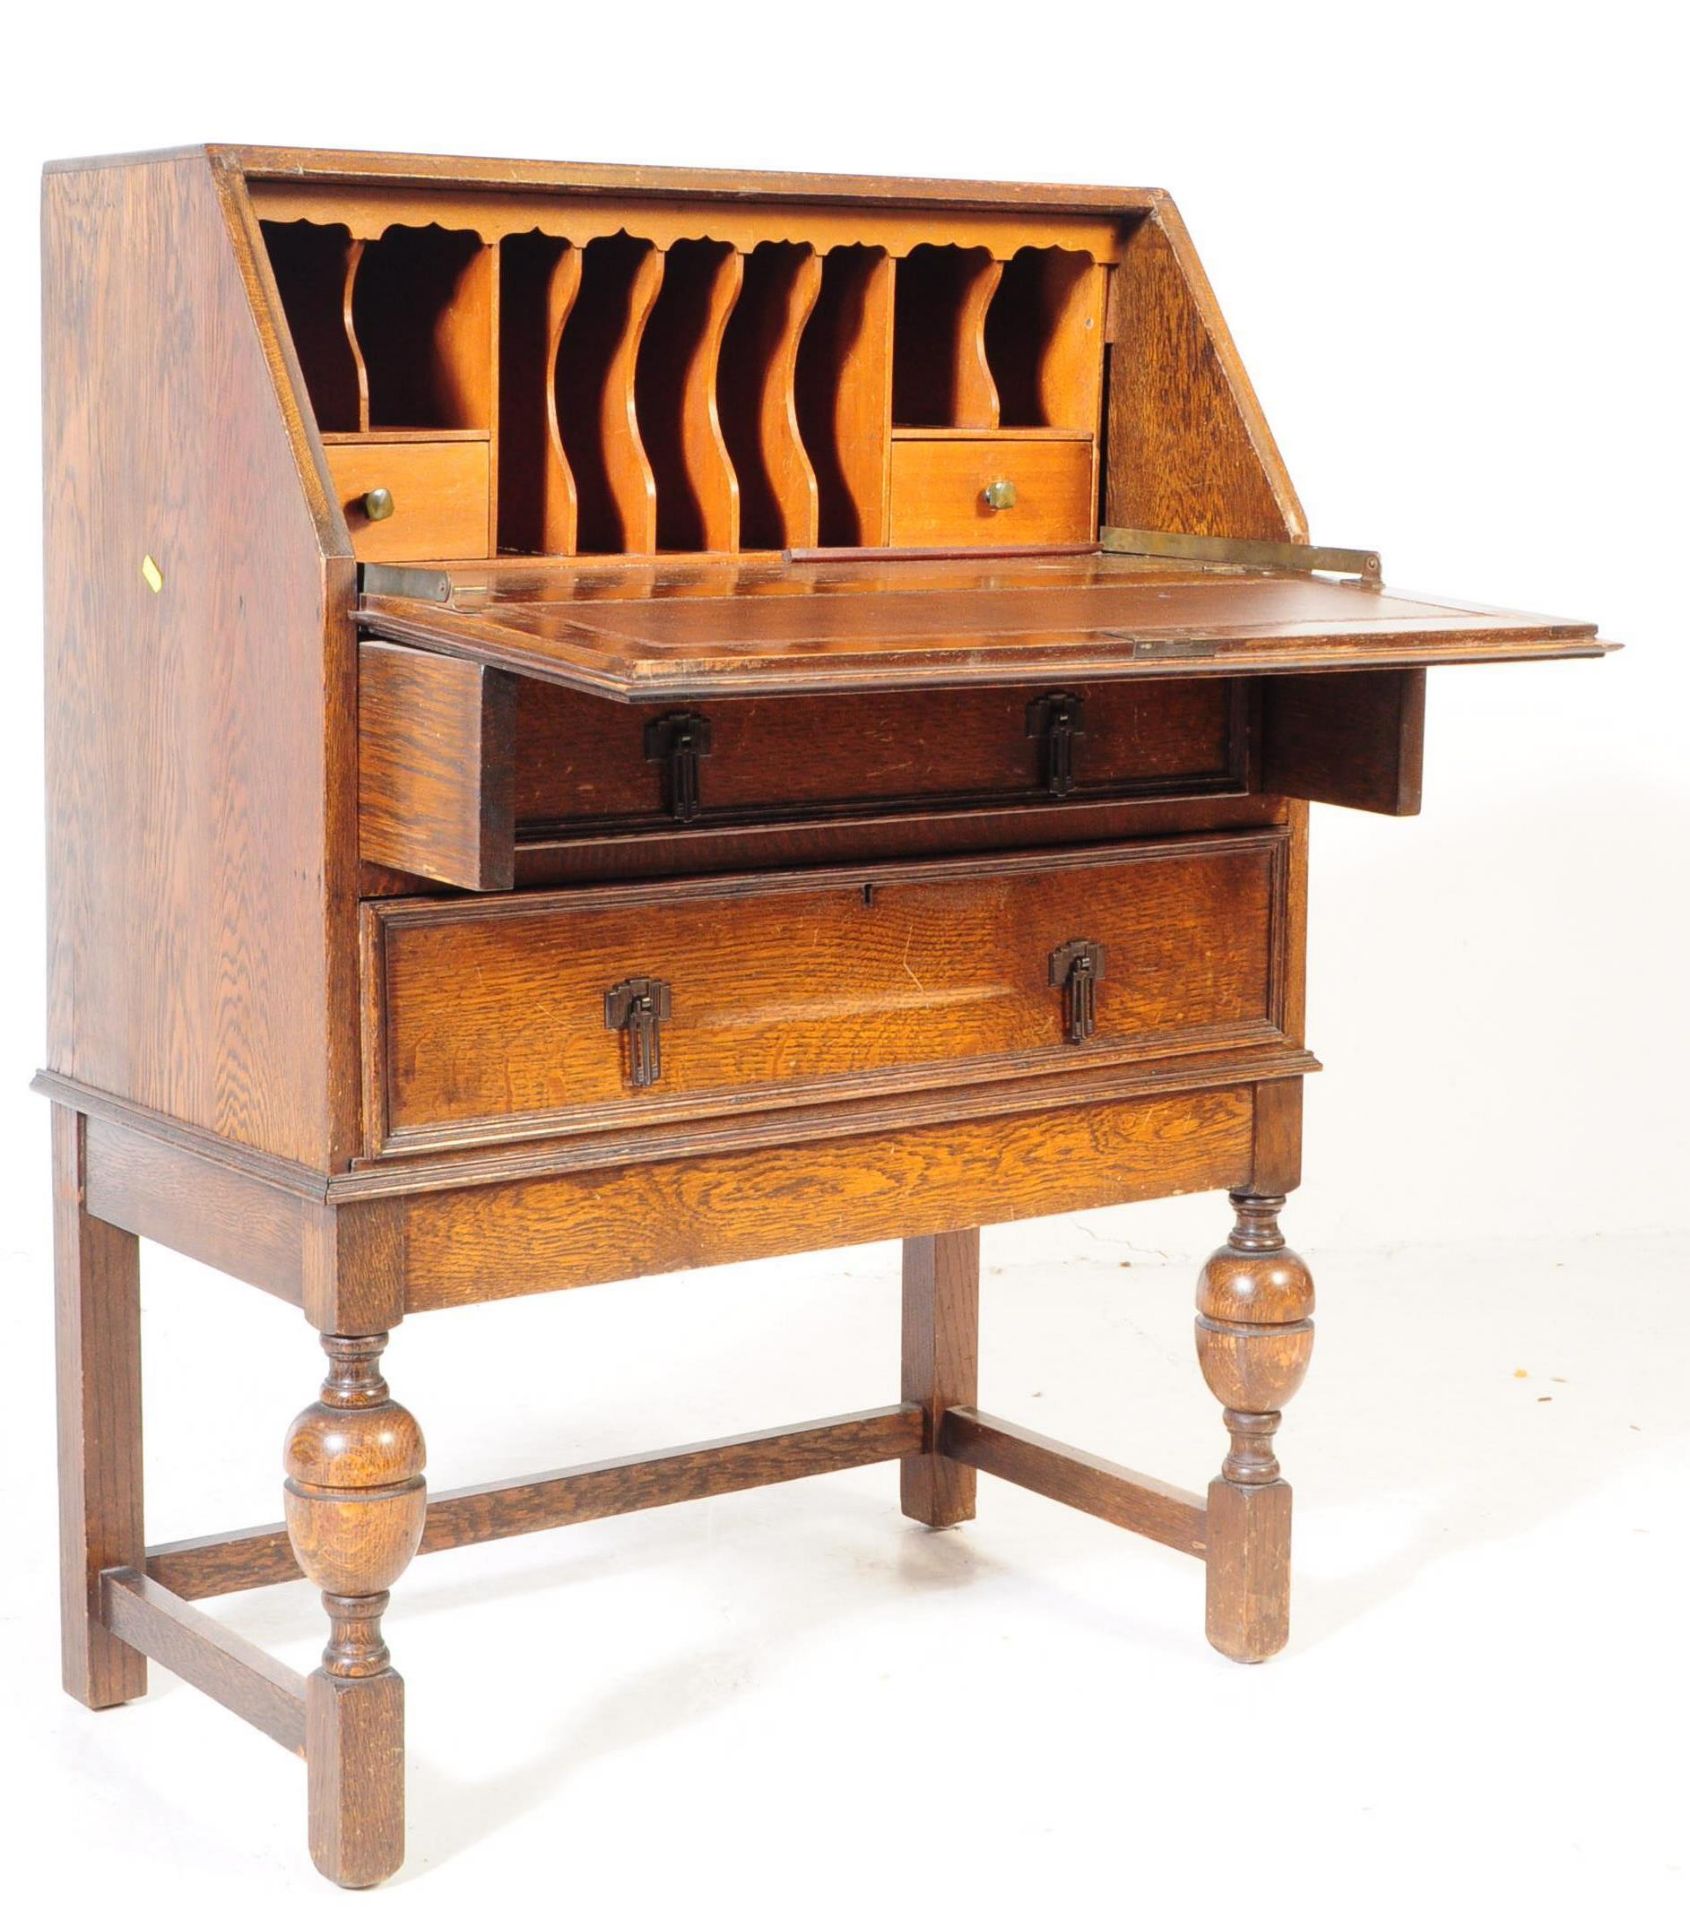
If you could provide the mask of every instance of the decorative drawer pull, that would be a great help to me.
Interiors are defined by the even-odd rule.
[[[1017,490],[1013,481],[1000,478],[987,483],[982,493],[983,503],[992,513],[1012,509],[1017,505]]]
[[[664,805],[675,821],[685,824],[697,819],[702,808],[699,762],[711,752],[711,723],[701,714],[690,711],[677,711],[648,722],[644,731],[644,750],[647,761],[664,763]]]
[[[634,1088],[652,1087],[660,1078],[662,1069],[660,1035],[661,1023],[670,1017],[672,1000],[670,984],[664,981],[641,976],[626,980],[605,993],[605,1024],[607,1029],[625,1031],[628,1036],[628,1065],[630,1081]]]
[[[1063,989],[1065,1036],[1068,1043],[1078,1045],[1091,1038],[1096,1026],[1096,985],[1105,976],[1105,953],[1100,944],[1079,938],[1062,944],[1049,956],[1049,984]]]
[[[1084,737],[1083,696],[1074,693],[1054,692],[1039,696],[1029,703],[1026,716],[1026,736],[1040,741],[1040,781],[1048,793],[1056,797],[1068,796],[1074,789],[1074,743]]]
[[[392,492],[386,487],[378,487],[368,491],[363,497],[361,504],[366,518],[372,522],[384,521],[392,517],[395,511],[395,502]]]

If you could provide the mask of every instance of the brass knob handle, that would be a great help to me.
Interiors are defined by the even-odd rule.
[[[361,504],[366,518],[373,522],[383,521],[392,517],[395,511],[395,502],[391,491],[384,487],[377,487],[364,494]]]
[[[1012,509],[1017,503],[1017,491],[1014,483],[1007,479],[994,479],[983,489],[982,498],[986,507],[994,512]]]

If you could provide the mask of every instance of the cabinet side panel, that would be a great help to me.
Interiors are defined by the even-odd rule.
[[[1113,341],[1109,381],[1105,516],[1112,525],[1236,538],[1301,540],[1307,537],[1302,510],[1215,298],[1176,209],[1166,200],[1131,233],[1115,272]]]
[[[74,1079],[278,1155],[323,1165],[329,1138],[328,966],[325,915],[325,569],[320,543],[210,166],[205,156],[48,175],[43,198],[43,267],[50,1066]]]

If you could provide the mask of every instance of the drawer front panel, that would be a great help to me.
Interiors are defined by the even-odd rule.
[[[408,901],[365,906],[370,1151],[518,1138],[1106,1064],[1111,1060],[1261,1042],[1278,1036],[1283,998],[1284,834],[1267,833],[841,872],[681,881],[471,903]],[[656,1030],[630,1022],[641,985],[606,1003],[626,983],[650,983]],[[1093,955],[1088,998],[1059,952]],[[1088,1013],[1092,1029],[1078,1044],[1067,1037]]]
[[[980,437],[893,438],[890,469],[890,544],[894,547],[972,547],[1085,544],[1095,538],[1093,441],[1061,440],[999,433]],[[995,507],[988,502],[988,489],[1013,489],[1013,504]]]
[[[1242,682],[1194,679],[1025,689],[991,689],[706,702],[697,708],[709,727],[708,754],[695,766],[696,824],[730,824],[776,813],[783,819],[976,800],[1046,797],[1054,774],[1052,728],[1066,723],[1076,730],[1065,755],[1068,791],[1076,797],[1162,791],[1197,793],[1242,789],[1247,728]],[[673,822],[672,772],[661,756],[647,758],[650,714],[565,688],[529,681],[517,693],[515,811],[519,832],[548,836],[610,823],[659,827]],[[1053,711],[1053,695],[1078,696],[1066,717]]]
[[[413,561],[486,558],[489,551],[489,449],[486,440],[395,440],[361,439],[356,442],[331,442],[324,447],[336,494],[346,516],[356,558],[362,562],[400,563]],[[382,488],[392,497],[392,513],[385,519],[371,519],[363,504],[367,495]]]

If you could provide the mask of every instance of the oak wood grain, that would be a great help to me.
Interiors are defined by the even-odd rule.
[[[66,1075],[287,1157],[325,1164],[336,1125],[339,1001],[326,924],[340,868],[333,835],[340,802],[329,700],[338,678],[331,633],[351,594],[350,562],[326,564],[306,487],[238,256],[243,239],[203,160],[49,175],[44,187],[43,246],[50,997],[48,1063]],[[161,574],[157,593],[142,575],[147,555]]]
[[[1104,368],[1098,347],[1104,336],[1109,273],[1086,253],[1057,248],[1026,247],[1008,263],[986,320],[985,349],[1001,399],[1000,422],[1006,427],[1050,427],[1074,430],[1094,439],[1099,432]]]
[[[487,439],[422,439],[370,435],[326,445],[325,451],[339,504],[346,515],[356,557],[361,561],[382,563],[488,557],[490,457]],[[389,518],[371,519],[363,504],[370,492],[383,489],[393,497]]]
[[[975,1477],[972,1468],[944,1454],[939,1441],[949,1408],[971,1405],[978,1396],[980,1238],[978,1228],[904,1240],[902,1262],[902,1392],[923,1411],[923,1448],[900,1464],[902,1512],[934,1528],[946,1527],[975,1517]]]
[[[368,861],[474,890],[509,889],[514,883],[515,682],[497,669],[368,641],[359,650],[359,826],[361,855]]]
[[[799,347],[796,400],[800,435],[815,468],[818,488],[818,542],[825,547],[877,547],[887,540],[888,453],[891,422],[892,291],[895,264],[884,249],[860,246],[833,249],[824,259],[818,300]]]
[[[1246,538],[1303,540],[1307,531],[1301,507],[1178,210],[1165,199],[1129,234],[1114,276],[1104,513],[1109,524]]]
[[[611,1165],[568,1179],[533,1180],[409,1196],[404,1207],[406,1309],[412,1312],[747,1259],[929,1233],[1234,1184],[1248,1175],[1252,1102],[1246,1089],[905,1126],[899,1132],[709,1155],[674,1163]]]
[[[641,340],[663,277],[664,255],[623,233],[595,240],[583,249],[579,289],[573,296],[557,342],[552,397],[560,446],[576,491],[577,544],[586,552],[650,554],[656,546],[656,487],[640,435],[635,400],[635,374]]]
[[[44,197],[50,950],[61,1454],[66,1683],[94,1706],[140,1692],[151,1654],[307,1756],[312,1856],[341,1885],[373,1885],[404,1855],[403,1690],[381,1634],[389,1587],[412,1554],[874,1461],[899,1460],[905,1510],[934,1525],[970,1515],[979,1467],[1206,1559],[1209,1637],[1234,1659],[1275,1653],[1288,1625],[1290,1506],[1274,1435],[1310,1356],[1312,1285],[1273,1220],[1300,1169],[1309,802],[1407,812],[1417,803],[1425,667],[1605,652],[1590,624],[1417,597],[1272,568],[1098,553],[1098,503],[1121,526],[1301,540],[1303,515],[1177,208],[1161,193],[202,148],[48,170]],[[489,1484],[427,1502],[421,1433],[379,1377],[386,1331],[409,1312],[892,1237],[905,1241],[901,1403],[865,1413]],[[1208,1502],[976,1412],[979,1226],[1215,1186],[1230,1189],[1237,1221],[1199,1283],[1196,1351],[1229,1438]],[[297,1307],[323,1335],[330,1375],[287,1439],[286,1524],[144,1550],[141,1538],[137,1235],[189,1252]],[[319,1584],[330,1630],[321,1668],[303,1683],[182,1602],[298,1571]],[[629,1088],[605,989],[659,976],[665,1066]],[[713,728],[696,818],[685,768],[647,759],[644,725]],[[1055,696],[1084,701],[1072,779],[1038,732]],[[403,558],[355,607],[355,565]]]
[[[84,1116],[63,1105],[52,1108],[52,1137],[57,1375],[62,1675],[65,1690],[90,1708],[106,1708],[146,1693],[146,1659],[109,1629],[98,1585],[104,1568],[139,1563],[143,1550],[139,1249],[135,1236],[89,1213],[85,1201]]]
[[[375,239],[397,221],[426,226],[431,220],[472,229],[489,241],[537,229],[581,244],[626,231],[663,249],[707,230],[745,253],[764,243],[803,243],[825,251],[846,243],[882,246],[899,258],[919,246],[957,244],[1006,260],[1026,244],[1070,247],[1107,262],[1119,258],[1124,236],[1149,210],[1170,204],[1158,190],[1066,188],[1041,199],[1010,183],[967,187],[951,198],[924,182],[882,182],[856,195],[850,176],[808,176],[813,192],[784,190],[806,176],[712,174],[689,170],[641,170],[646,188],[630,187],[628,174],[546,167],[508,168],[497,182],[470,163],[462,176],[436,157],[413,157],[418,172],[405,179],[401,167],[373,173],[358,165],[338,169],[328,155],[312,155],[292,168],[278,155],[249,170],[237,152],[214,150],[214,165],[242,176],[268,220],[343,220],[355,235]]]
[[[1276,1221],[1284,1196],[1234,1190],[1230,1196],[1236,1220],[1226,1242],[1202,1267],[1197,1286],[1196,1349],[1204,1380],[1221,1404],[1230,1445],[1220,1473],[1210,1485],[1206,1608],[1208,1637],[1217,1650],[1242,1663],[1260,1662],[1283,1649],[1289,1633],[1291,1497],[1273,1447],[1284,1405],[1295,1395],[1307,1371],[1313,1344],[1314,1287],[1307,1264],[1287,1245]]]
[[[1413,815],[1420,811],[1424,745],[1426,670],[1412,669],[1400,672],[1286,676],[1263,686],[1262,781],[1268,788],[1294,797],[1398,816]]]
[[[1052,1071],[1122,1056],[1270,1040],[1277,1031],[1280,955],[1273,931],[1285,844],[1268,834],[832,873],[706,879],[465,903],[385,901],[368,906],[373,1153],[393,1144],[457,1144],[601,1124],[692,1117],[744,1106],[1007,1075],[1038,1063]],[[662,978],[672,989],[658,1084],[635,1087],[617,1033],[606,1030],[604,995],[623,978]],[[1082,1047],[1068,1043],[1063,993],[1049,978],[1051,952],[1079,937],[1102,945],[1111,968],[1099,989],[1097,1031]]]
[[[986,1472],[1196,1557],[1206,1555],[1205,1499],[970,1407],[952,1407],[944,1416],[939,1445],[947,1459]]]
[[[919,1406],[903,1404],[611,1459],[432,1495],[418,1551],[423,1554],[880,1462],[913,1457],[923,1446],[924,1420]],[[284,1527],[272,1524],[149,1548],[145,1567],[150,1578],[187,1600],[283,1583],[303,1577]]]
[[[352,1206],[329,1206],[326,1180],[311,1190],[295,1181],[299,1170],[285,1164],[217,1156],[214,1141],[161,1135],[97,1102],[86,1120],[85,1205],[95,1220],[174,1249],[302,1308],[309,1322],[325,1332],[373,1332],[395,1325],[403,1312],[395,1218],[380,1196]]]
[[[289,1750],[304,1756],[306,1744],[306,1680],[250,1643],[215,1618],[198,1611],[167,1586],[133,1568],[120,1567],[105,1573],[99,1583],[108,1631],[146,1659],[155,1660]]]
[[[657,544],[661,549],[736,550],[739,545],[739,485],[723,434],[718,397],[718,374],[723,338],[743,285],[744,258],[724,242],[683,240],[668,250],[662,286],[642,341],[636,374],[635,403],[656,489]]]
[[[302,1246],[312,1218],[322,1205],[240,1169],[118,1121],[96,1115],[87,1119],[86,1205],[100,1222],[175,1250],[295,1305],[301,1301]]]
[[[712,735],[710,758],[700,769],[701,811],[686,837],[729,822],[776,824],[948,800],[959,807],[999,798],[1047,803],[1040,739],[1030,733],[1028,690],[992,687],[943,692],[714,701],[705,709]],[[1062,688],[1081,699],[1083,732],[1073,748],[1073,791],[1046,815],[1106,794],[1166,795],[1242,788],[1247,730],[1240,688],[1224,680],[1087,684]],[[523,681],[516,699],[514,808],[520,831],[529,840],[639,823],[669,829],[660,768],[644,759],[642,714],[548,682]]]
[[[797,363],[804,334],[820,292],[823,264],[812,246],[796,243],[770,243],[753,248],[745,258],[741,293],[724,331],[719,368],[720,419],[728,454],[739,484],[740,540],[748,547],[814,546],[818,532],[819,495],[815,471],[800,431],[797,412]]]
[[[1277,795],[1231,794],[1225,799],[1171,799],[1149,789],[1136,797],[1110,800],[1077,793],[1062,801],[981,801],[956,805],[916,805],[895,811],[792,820],[768,817],[737,825],[695,824],[683,832],[654,832],[644,824],[557,835],[538,830],[517,842],[516,871],[518,887],[543,887],[620,878],[653,879],[697,873],[840,865],[923,856],[941,845],[958,854],[1115,842],[1130,838],[1270,828],[1284,824],[1289,803]],[[1206,786],[1212,776],[1192,774],[1190,784]],[[1227,794],[1233,782],[1223,776],[1220,790]]]
[[[365,1679],[346,1679],[318,1668],[306,1680],[306,1753],[308,1784],[308,1841],[313,1862],[327,1878],[348,1889],[372,1886],[394,1873],[403,1862],[405,1833],[404,1690],[403,1678],[391,1669]]]
[[[497,544],[501,552],[573,554],[577,550],[578,494],[563,443],[557,408],[557,360],[562,336],[581,286],[582,249],[531,231],[506,238],[499,249],[499,496]]]
[[[1005,432],[988,435],[909,439],[893,433],[889,485],[889,541],[899,547],[957,548],[1019,543],[1061,545],[1084,543],[1095,536],[1093,446],[1089,440],[1046,440]],[[1014,506],[996,511],[986,501],[986,488],[1007,481],[1016,490]]]

